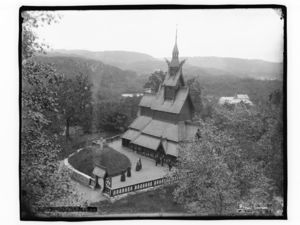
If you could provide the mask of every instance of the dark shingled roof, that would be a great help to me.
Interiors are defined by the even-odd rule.
[[[177,75],[172,75],[171,77],[170,73],[167,73],[167,74],[164,80],[163,85],[170,86],[176,86],[179,79],[181,75],[181,70],[179,69],[176,74]]]
[[[176,143],[168,141],[163,141],[162,144],[166,154],[169,155],[173,156],[178,157],[178,151],[179,145]]]
[[[142,134],[136,138],[132,143],[136,144],[137,145],[145,147],[153,150],[157,150],[158,147],[160,143],[160,139],[159,139],[155,137],[150,136]]]
[[[155,97],[155,95],[149,93],[145,93],[142,98],[139,104],[139,106],[147,107],[151,107],[151,104],[153,100]]]
[[[187,87],[183,87],[178,90],[176,94],[175,101],[169,100],[165,100],[164,97],[164,87],[162,87],[157,94],[157,95],[154,100],[153,100],[151,105],[151,109],[154,110],[172,113],[179,114],[189,94],[189,88]]]
[[[122,138],[129,140],[133,140],[138,136],[140,135],[140,132],[132,129],[128,129],[122,136]]]
[[[138,131],[130,128],[126,131],[122,137],[131,141],[131,143],[151,149],[156,150],[161,142],[166,152],[166,154],[171,155],[177,157],[178,155],[178,143],[182,141],[189,141],[193,140],[197,131],[198,127],[195,123],[182,121],[176,124],[164,121],[155,120],[150,118],[150,121],[147,122],[147,125],[142,128]],[[135,120],[143,124],[144,116],[140,116]],[[149,117],[146,118],[149,119]]]
[[[178,125],[164,121],[154,120],[153,120],[142,130],[142,134],[143,133],[154,136],[160,138],[166,138],[169,140],[175,141],[177,142],[179,141],[178,134]]]
[[[141,130],[145,128],[144,127],[153,119],[150,117],[144,116],[140,116],[138,117],[131,123],[129,127],[137,130]]]

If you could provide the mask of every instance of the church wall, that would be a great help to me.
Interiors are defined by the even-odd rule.
[[[152,117],[153,113],[153,112],[150,108],[146,107],[140,107],[140,115],[143,116],[147,116]]]
[[[158,120],[169,121],[173,122],[177,122],[178,119],[178,115],[176,114],[164,112],[158,111],[154,111],[153,116],[154,119]]]
[[[192,120],[193,115],[191,107],[188,101],[188,99],[187,99],[184,104],[179,115],[179,121]]]

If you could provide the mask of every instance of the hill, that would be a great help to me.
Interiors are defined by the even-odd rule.
[[[234,58],[216,57],[188,57],[187,62],[191,65],[211,71],[213,69],[225,72],[226,74],[230,74],[242,78],[266,79],[274,80],[272,79],[282,79],[283,71],[283,64],[279,63],[269,62],[261,60],[245,59]]]
[[[96,52],[84,50],[54,50],[56,51],[49,52],[48,55],[53,56],[77,56],[89,59],[92,59],[100,61],[106,64],[108,64],[127,70],[131,70],[135,71],[136,70],[130,68],[134,67],[134,62],[147,62],[149,63],[157,61],[156,59],[151,56],[143,53],[132,52],[126,51],[98,51]]]
[[[80,74],[87,75],[93,85],[93,92],[98,94],[99,90],[104,98],[111,95],[115,96],[119,96],[122,92],[138,92],[142,90],[142,86],[144,82],[143,78],[139,78],[136,73],[132,71],[122,70],[114,66],[109,65],[105,64],[100,61],[80,57],[70,56],[51,56],[45,55],[47,56],[39,56],[35,57],[36,61],[49,64],[53,64],[56,69],[59,73],[63,74],[67,77],[73,77]]]
[[[218,57],[182,57],[182,59],[187,59],[185,66],[183,67],[185,75],[188,77],[193,76],[232,76],[242,78],[250,78],[263,80],[264,79],[272,80],[277,79],[281,80],[283,75],[283,67],[282,63],[276,63],[259,60],[254,60],[234,58]],[[105,51],[95,52],[83,50],[56,50],[49,53],[49,55],[78,56],[90,59],[99,60],[103,62],[120,68],[124,70],[130,70],[134,71],[139,75],[148,75],[156,70],[162,70],[166,72],[167,66],[164,60],[155,58],[147,54],[127,51]]]

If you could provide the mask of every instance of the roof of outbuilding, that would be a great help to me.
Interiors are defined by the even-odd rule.
[[[92,173],[97,176],[101,178],[104,178],[105,177],[105,173],[106,173],[105,169],[99,168],[101,167],[96,166],[93,170],[93,172]]]
[[[228,104],[237,104],[242,102],[250,105],[254,105],[253,104],[249,99],[248,95],[240,95],[239,93],[239,95],[231,97],[220,97],[219,101],[218,103],[222,105],[227,103]]]
[[[249,96],[246,94],[237,94],[237,98],[240,99],[249,99]]]

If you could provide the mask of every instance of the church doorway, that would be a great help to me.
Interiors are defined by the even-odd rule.
[[[166,162],[166,155],[162,145],[160,144],[157,150],[156,155],[156,160],[158,160],[158,164],[159,162],[163,167]]]

